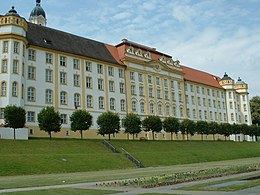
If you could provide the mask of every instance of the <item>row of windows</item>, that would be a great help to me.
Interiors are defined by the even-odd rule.
[[[201,94],[205,95],[207,91],[207,95],[210,96],[214,96],[212,97],[218,96],[216,97],[220,98],[220,94],[222,98],[226,97],[224,96],[224,92],[220,91],[222,92],[212,89],[205,89],[205,88],[200,86],[195,86],[191,84],[188,85],[186,82],[185,87],[185,91],[188,91],[188,86],[190,87],[189,90],[192,94],[195,90],[193,89],[196,87],[196,90],[197,94]]]
[[[17,74],[19,73],[19,61],[15,59],[13,60],[12,69],[12,73]],[[8,63],[7,59],[3,59],[2,61],[1,68],[1,73],[7,73],[8,71]],[[23,65],[23,74],[24,72],[24,63]]]
[[[2,83],[1,81],[1,87],[0,91],[1,89],[0,93],[1,97],[6,97],[7,95],[7,82],[3,81]],[[17,82],[13,82],[12,85],[12,97],[18,97],[18,84]],[[23,84],[22,86],[22,91],[23,89]],[[22,93],[22,97],[23,99],[23,95]]]
[[[206,101],[206,98],[197,97],[196,101],[195,102],[195,97],[193,96],[191,96],[191,103],[192,105],[196,105],[197,102],[198,106],[202,106],[200,105],[211,107],[217,108],[218,106],[218,109],[223,109],[221,108],[225,109],[226,107],[225,103],[223,100],[222,105],[221,107],[221,103],[219,100],[218,102],[215,100],[207,99]],[[186,99],[186,103],[187,105],[190,104],[189,97],[188,95],[185,96]]]
[[[219,113],[215,112],[214,114],[214,118],[213,116],[213,112],[211,111],[209,112],[205,110],[204,113],[204,119],[207,120],[208,120],[208,119],[213,121],[214,120],[219,121],[217,120],[222,121],[226,121],[226,116],[225,112],[222,116],[222,113]],[[192,112],[193,118],[196,119],[203,120],[203,115],[202,117],[203,111],[201,110],[200,109],[197,113],[196,109],[193,109]],[[191,118],[191,115],[189,107],[187,110],[187,117],[190,118]]]
[[[20,52],[20,43],[16,41],[14,41],[13,44],[13,53],[15,54],[19,54]],[[9,51],[9,41],[3,41],[3,47],[2,49],[3,53],[8,53]],[[23,44],[23,57],[25,53],[25,47]]]

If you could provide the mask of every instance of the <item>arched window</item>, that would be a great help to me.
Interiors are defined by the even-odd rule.
[[[166,110],[166,116],[170,116],[170,109],[169,105],[166,105],[165,112]]]
[[[120,102],[121,111],[125,111],[125,100],[123,99],[121,99]]]
[[[176,107],[177,106],[173,106],[173,111],[172,109],[173,115],[174,116],[176,117],[177,116]]]
[[[45,101],[48,105],[49,104],[53,103],[53,91],[49,89],[46,89],[45,94]]]
[[[80,94],[79,93],[75,93],[74,96],[74,104],[75,108],[80,106]]]
[[[5,81],[1,83],[1,96],[6,96],[6,95],[7,91],[6,93],[7,89],[7,83]]]
[[[35,88],[33,87],[28,87],[27,96],[28,101],[35,101]]]
[[[60,92],[60,104],[62,105],[66,105],[67,103],[67,93],[65,91],[61,91],[63,92]]]
[[[150,103],[150,114],[154,114],[154,104],[152,103]]]
[[[134,99],[132,102],[132,111],[135,112],[137,111],[136,105],[136,101]]]
[[[17,90],[18,86],[17,82],[13,82],[12,85],[12,95],[13,97],[17,97],[17,93],[18,89]]]
[[[115,99],[114,98],[110,98],[110,110],[115,110]]]
[[[140,109],[141,113],[145,113],[145,104],[146,103],[142,102],[140,104]]]
[[[87,95],[87,108],[93,108],[93,97],[91,95]]]
[[[104,109],[104,97],[99,97],[99,109]]]
[[[158,104],[158,114],[161,115],[162,115],[162,105],[160,104]]]

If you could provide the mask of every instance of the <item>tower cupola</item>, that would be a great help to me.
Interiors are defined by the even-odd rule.
[[[41,0],[36,0],[36,5],[32,11],[31,12],[29,20],[32,23],[34,23],[39,25],[46,26],[47,21],[45,12],[41,6]]]
[[[219,82],[221,86],[230,86],[230,88],[233,84],[234,86],[234,81],[231,77],[230,78],[226,72],[225,73],[223,77],[220,81],[221,82]]]

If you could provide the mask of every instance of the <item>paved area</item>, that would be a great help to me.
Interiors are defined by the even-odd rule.
[[[233,192],[208,191],[196,191],[178,190],[178,188],[183,187],[185,187],[197,184],[205,183],[222,180],[233,178],[236,178],[244,176],[248,176],[256,174],[260,174],[260,171],[254,171],[254,172],[239,174],[228,176],[223,177],[197,181],[178,184],[173,185],[154,188],[146,189],[141,188],[125,187],[109,187],[97,186],[95,182],[75,184],[71,184],[59,185],[39,187],[20,188],[0,190],[0,193],[16,192],[23,191],[29,191],[49,189],[70,188],[92,189],[105,190],[109,190],[124,191],[121,193],[116,193],[116,195],[136,195],[145,193],[149,193],[172,194],[176,194],[199,195],[259,195],[260,193],[260,186],[239,191]]]

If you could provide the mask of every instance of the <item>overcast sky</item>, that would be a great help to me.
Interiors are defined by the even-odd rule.
[[[226,71],[235,81],[240,76],[249,86],[250,97],[260,94],[260,0],[73,0],[42,0],[41,5],[45,11],[47,16],[47,26],[74,34],[114,45],[120,43],[123,38],[152,47],[158,48],[157,50],[170,55],[175,59],[179,59],[182,64],[197,69],[222,77]],[[13,5],[20,15],[28,20],[31,11],[35,5],[35,0],[1,0],[0,14],[5,14]]]

